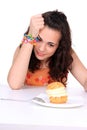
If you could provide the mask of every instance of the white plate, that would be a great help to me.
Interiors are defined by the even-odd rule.
[[[52,107],[61,108],[68,108],[79,107],[84,105],[84,101],[82,97],[80,96],[72,96],[70,97],[69,95],[68,100],[66,103],[60,104],[56,104],[50,103],[48,98],[46,94],[42,93],[32,99],[33,102],[40,105],[48,107]],[[44,101],[44,102],[43,103],[43,101]]]

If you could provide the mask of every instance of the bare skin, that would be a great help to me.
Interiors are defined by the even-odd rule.
[[[58,41],[59,41],[61,37],[61,33],[46,26],[44,26],[44,20],[42,16],[40,15],[35,15],[37,16],[33,16],[30,21],[30,29],[28,33],[28,34],[32,34],[33,37],[37,37],[39,33],[39,37],[40,35],[41,40],[34,48],[35,55],[38,59],[42,61],[42,66],[46,66],[46,64],[45,64],[47,59],[54,54],[58,46]],[[8,76],[8,82],[11,88],[14,89],[19,89],[23,87],[24,85],[25,78],[28,70],[28,67],[31,56],[32,50],[33,49],[33,45],[29,44],[23,44],[21,48],[18,47],[15,52],[12,65],[9,71]],[[73,60],[70,71],[74,77],[78,80],[80,84],[84,87],[85,91],[87,91],[87,70],[78,57],[75,52],[74,50],[72,54]]]

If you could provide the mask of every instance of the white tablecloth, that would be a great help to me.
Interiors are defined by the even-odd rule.
[[[47,107],[36,104],[31,101],[31,99],[41,93],[44,93],[46,88],[44,87],[37,87],[39,88],[32,87],[19,90],[11,90],[9,86],[1,85],[0,88],[0,130],[45,130],[51,129],[49,130],[87,130],[87,93],[80,87],[68,87],[67,90],[69,95],[75,96],[79,96],[83,97],[84,101],[84,105],[80,107],[70,108],[55,108]]]

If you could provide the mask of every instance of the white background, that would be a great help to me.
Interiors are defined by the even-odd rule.
[[[66,15],[69,22],[71,28],[72,40],[72,45],[75,50],[86,67],[87,65],[86,45],[87,43],[87,13],[86,15],[87,9],[86,0],[0,0],[0,84],[7,84],[7,75],[11,65],[14,52],[16,48],[20,43],[22,39],[22,37],[28,26],[29,25],[30,17],[35,14],[39,14],[45,12],[45,11],[54,10],[58,9],[59,11],[63,11]]]

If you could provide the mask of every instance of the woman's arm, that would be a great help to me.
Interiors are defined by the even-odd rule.
[[[87,70],[78,57],[74,51],[73,51],[72,55],[73,59],[73,64],[72,62],[71,69],[70,70],[74,77],[78,80],[80,84],[84,87],[85,91],[87,91]]]
[[[25,79],[27,72],[30,59],[32,50],[33,49],[33,45],[29,44],[22,44],[21,48],[18,47],[15,53],[12,65],[8,74],[8,82],[11,88],[14,89],[20,89],[24,84]]]
[[[8,74],[8,77],[7,78],[9,86],[13,89],[18,89],[23,88],[21,87],[25,84],[24,83],[28,69],[29,64],[30,60],[33,47],[33,45],[29,43],[25,44],[22,44],[21,49],[19,46],[17,49],[14,55],[14,59],[12,65]],[[42,16],[43,15],[35,15],[37,16],[32,16],[30,22],[30,26],[28,34],[30,34],[34,37],[37,37],[38,34],[40,29],[42,29],[44,26],[44,20]]]

